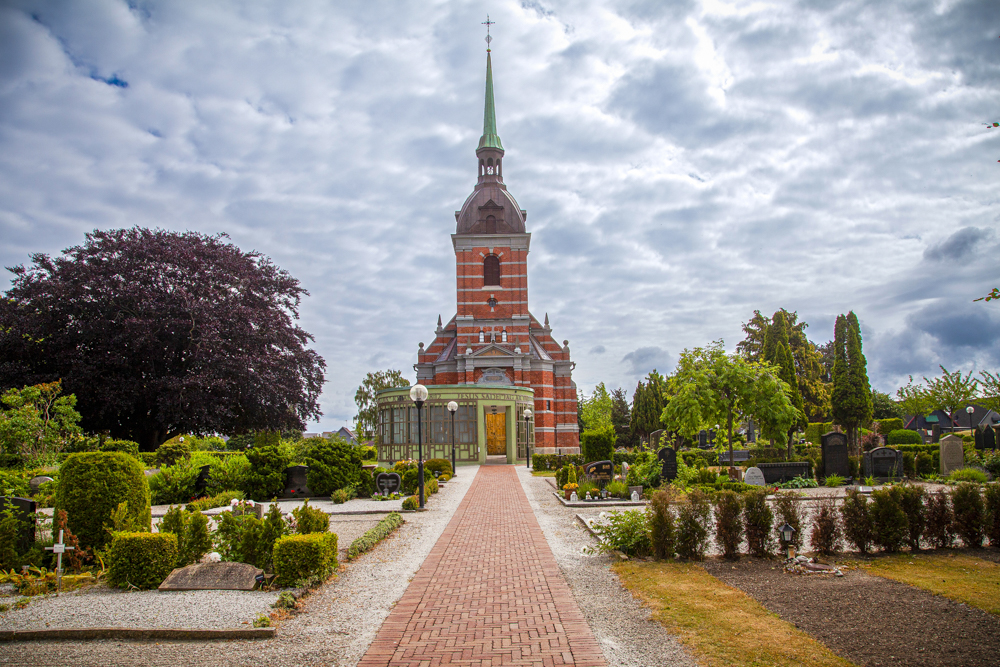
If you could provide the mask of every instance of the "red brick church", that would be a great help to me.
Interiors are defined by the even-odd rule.
[[[528,258],[531,235],[525,229],[526,211],[521,209],[503,182],[503,148],[496,128],[491,59],[488,50],[483,134],[476,149],[478,182],[460,210],[455,213],[457,225],[452,241],[456,256],[457,312],[444,326],[439,316],[435,339],[425,350],[421,342],[416,369],[418,382],[427,385],[464,385],[530,387],[534,392],[534,452],[541,453],[578,453],[577,393],[567,340],[560,346],[553,337],[547,314],[542,323],[528,311]]]

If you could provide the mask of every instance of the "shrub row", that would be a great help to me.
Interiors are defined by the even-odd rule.
[[[176,536],[172,533],[123,532],[115,534],[108,555],[107,580],[110,585],[122,588],[133,587],[144,590],[158,587],[175,567],[178,559],[178,545]]]
[[[369,530],[363,535],[352,542],[347,555],[349,559],[354,559],[373,548],[382,540],[386,538],[400,526],[402,525],[403,519],[399,513],[393,512],[384,518],[374,527]]]
[[[338,536],[334,533],[325,532],[301,535],[297,534],[281,537],[274,544],[273,551],[274,571],[277,576],[275,581],[277,585],[286,587],[317,584],[325,580],[338,567],[337,550]]]

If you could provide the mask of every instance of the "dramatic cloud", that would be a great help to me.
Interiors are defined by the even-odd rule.
[[[528,214],[530,308],[539,319],[548,313],[557,340],[570,339],[579,388],[631,386],[653,367],[668,372],[678,351],[722,338],[731,350],[754,311],[796,310],[818,343],[830,339],[836,314],[854,310],[861,319],[873,385],[891,392],[908,376],[957,369],[998,369],[1000,306],[972,300],[997,285],[1000,129],[996,129],[1000,60],[995,1],[919,0],[906,3],[819,2],[542,0],[491,5],[496,100],[507,187]],[[268,254],[310,290],[301,315],[329,369],[320,428],[335,430],[353,417],[355,389],[367,371],[395,367],[411,378],[418,342],[430,342],[438,314],[446,321],[455,311],[453,216],[475,183],[475,149],[481,130],[485,59],[480,6],[463,3],[180,2],[103,0],[80,3],[13,0],[0,6],[0,259],[6,267],[79,243],[87,230],[138,225],[228,233],[236,244]]]

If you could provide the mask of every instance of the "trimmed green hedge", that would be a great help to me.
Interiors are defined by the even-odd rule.
[[[174,568],[178,558],[178,545],[176,536],[171,533],[157,533],[140,532],[136,533],[116,533],[109,550],[107,579],[110,585],[122,588],[133,586],[144,590],[158,587]]]
[[[69,529],[77,535],[83,547],[101,549],[109,543],[110,536],[103,526],[111,523],[111,516],[121,503],[127,503],[125,522],[130,528],[138,531],[151,529],[150,490],[142,467],[134,457],[120,452],[88,452],[69,455],[61,467],[55,502],[55,512],[63,510],[67,511]]]
[[[894,430],[904,430],[904,425],[903,420],[898,418],[885,418],[887,419],[878,420],[877,433],[881,435],[886,436]]]
[[[402,525],[403,520],[400,514],[393,512],[388,515],[380,521],[377,525],[355,540],[351,545],[348,551],[348,559],[354,559],[373,548],[382,540],[386,538],[400,526]]]
[[[549,471],[558,470],[568,463],[576,465],[583,465],[583,459],[582,455],[564,455],[536,454],[532,456],[532,469],[538,471]]]
[[[454,473],[450,460],[439,458],[437,459],[429,459],[424,462],[424,470],[432,473],[436,471],[440,474],[444,474],[453,475]]]
[[[273,554],[274,571],[277,576],[276,584],[284,587],[323,582],[337,567],[337,545],[338,539],[335,533],[326,532],[281,537],[274,543]]]
[[[888,445],[913,444],[923,444],[923,440],[920,434],[916,431],[904,429],[897,429],[888,433],[887,439]]]
[[[585,462],[612,460],[614,452],[615,434],[613,428],[609,428],[601,430],[585,430],[580,436],[580,440],[581,452]]]

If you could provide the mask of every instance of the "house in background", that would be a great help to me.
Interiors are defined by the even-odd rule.
[[[921,434],[925,442],[932,442],[935,426],[941,434],[954,432],[968,431],[971,426],[981,430],[985,428],[995,428],[1000,422],[1000,414],[987,408],[973,403],[969,403],[958,408],[954,413],[954,419],[946,412],[942,410],[937,410],[927,415],[918,416],[908,415],[904,416],[904,428],[916,431]],[[971,418],[966,409],[970,405],[974,408]]]

